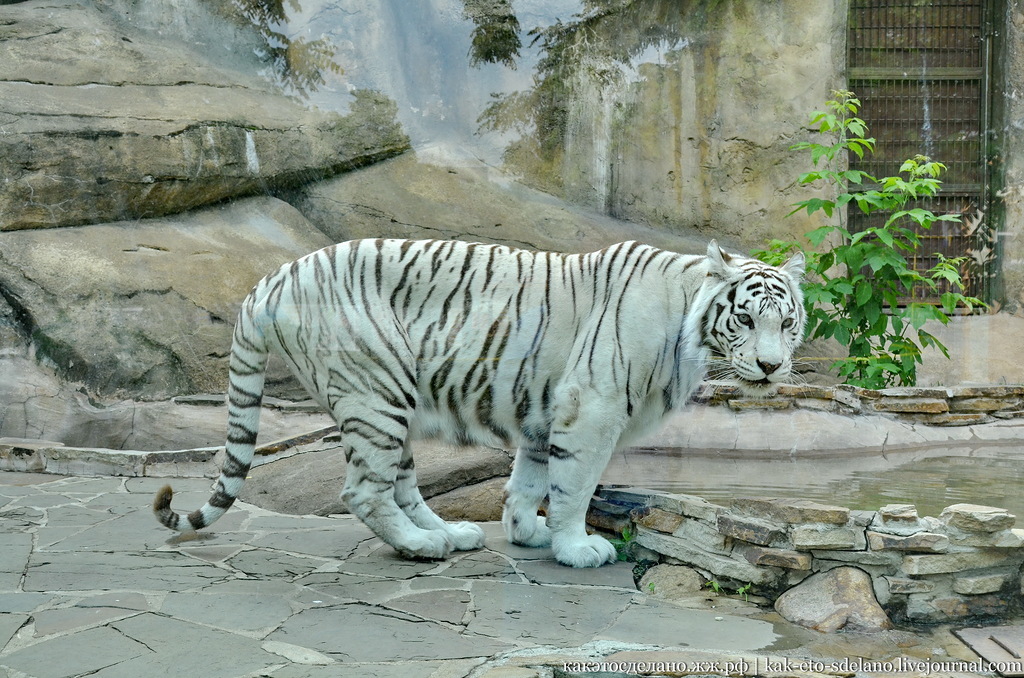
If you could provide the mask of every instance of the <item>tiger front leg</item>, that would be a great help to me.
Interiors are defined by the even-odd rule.
[[[600,536],[587,534],[585,520],[590,501],[624,427],[624,422],[616,414],[618,401],[601,394],[582,394],[575,388],[568,391],[569,402],[576,405],[576,417],[557,417],[550,436],[548,471],[549,512],[547,525],[551,533],[551,545],[557,562],[573,567],[594,567],[615,561],[618,554],[609,541]]]
[[[551,545],[551,536],[544,517],[538,515],[538,510],[548,493],[549,484],[548,475],[549,453],[546,447],[534,446],[524,446],[517,451],[510,479],[505,488],[506,494],[502,518],[502,523],[509,542],[526,547],[545,547]]]

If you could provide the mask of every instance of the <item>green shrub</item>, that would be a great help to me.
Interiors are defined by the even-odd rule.
[[[834,222],[804,234],[814,248],[827,247],[821,252],[806,252],[808,263],[804,292],[808,315],[807,338],[834,338],[848,348],[848,355],[833,365],[844,382],[869,388],[916,385],[916,370],[925,347],[933,346],[949,358],[948,350],[936,337],[922,328],[929,319],[947,324],[954,309],[985,305],[978,299],[962,294],[964,287],[959,268],[965,259],[940,257],[937,265],[923,274],[912,269],[904,255],[921,248],[920,230],[929,230],[936,221],[961,221],[958,215],[938,215],[912,204],[937,194],[944,165],[921,155],[904,162],[897,176],[879,178],[845,167],[849,152],[861,157],[874,149],[874,138],[867,138],[867,125],[857,115],[861,103],[850,91],[835,91],[825,111],[814,111],[810,121],[827,143],[803,142],[790,148],[809,152],[814,169],[800,176],[800,185],[829,185],[834,198],[813,198],[796,203],[793,212],[822,213]],[[879,212],[886,218],[884,224],[853,233],[846,228],[845,211],[855,207],[867,214]],[[764,249],[753,254],[770,263],[779,264],[795,249],[803,249],[799,243],[774,240]],[[937,296],[940,304],[901,300]],[[947,291],[939,291],[945,282]]]

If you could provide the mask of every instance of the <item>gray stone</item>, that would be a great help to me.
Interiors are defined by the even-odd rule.
[[[793,528],[790,535],[793,548],[800,550],[860,549],[865,548],[865,539],[862,531],[844,527],[801,525]]]
[[[1013,549],[1024,547],[1024,529],[1015,528],[993,532],[964,532],[955,528],[948,529],[950,542],[959,546],[964,546]]]
[[[936,414],[948,412],[948,404],[946,400],[934,398],[892,397],[884,397],[871,403],[871,409],[875,411],[905,414]]]
[[[358,604],[319,607],[301,611],[268,636],[268,640],[289,643],[312,649],[342,662],[375,662],[405,660],[428,660],[485,656],[499,652],[509,647],[506,643],[473,633],[458,632],[438,623],[425,622],[419,617],[395,610]],[[339,628],[373,628],[373,642],[368,642],[364,635],[338,632]]]
[[[1009,583],[1010,577],[1006,574],[989,574],[985,575],[967,576],[954,577],[952,587],[955,592],[964,595],[977,595],[993,593],[1001,590]]]
[[[745,412],[753,410],[764,410],[775,411],[790,409],[794,403],[790,400],[777,398],[766,399],[760,398],[735,398],[728,401],[728,406],[733,410],[739,412]]]
[[[451,624],[463,624],[470,607],[472,600],[469,590],[444,589],[411,594],[388,600],[387,607],[407,612],[420,617],[437,620]]]
[[[282,530],[254,538],[251,542],[254,546],[286,552],[290,558],[303,554],[311,556],[327,558],[345,558],[351,556],[361,544],[372,538],[372,534],[368,528],[350,516],[342,516],[336,521],[336,525],[327,528],[296,530]],[[306,567],[315,567],[312,560]]]
[[[789,524],[810,523],[824,523],[838,525],[846,525],[850,516],[850,510],[846,508],[821,504],[813,501],[802,499],[760,498],[741,497],[733,500],[731,508],[747,515],[762,516],[770,520],[784,522]]]
[[[968,551],[930,555],[908,555],[903,558],[902,568],[906,574],[914,576],[950,573],[982,568],[999,566],[1008,563],[1012,558],[1004,552],[989,550],[979,550],[973,549]]]
[[[474,581],[472,587],[475,613],[467,626],[466,637],[474,639],[483,636],[499,641],[544,645],[571,646],[587,642],[609,626],[609,621],[618,617],[638,594],[634,588],[630,590],[584,587],[542,587],[485,581]],[[486,654],[483,646],[478,649],[477,655]]]
[[[287,596],[260,581],[248,581],[242,580],[223,585],[217,585],[206,588],[200,593],[169,593],[160,606],[160,613],[181,620],[194,622],[234,632],[255,635],[269,634],[294,613]]]
[[[645,507],[640,509],[635,509],[630,515],[637,524],[667,534],[671,534],[676,531],[685,520],[684,516],[666,511],[656,508],[649,508]]]
[[[995,507],[961,503],[946,507],[940,515],[940,520],[953,527],[970,532],[995,532],[1006,529],[1012,528],[1015,522],[1015,516],[1004,509]]]
[[[950,401],[950,410],[953,412],[993,412],[1002,409],[1008,409],[1012,408],[1020,402],[1017,399],[1011,400],[989,397],[966,397],[964,398],[955,398]]]
[[[233,633],[196,625],[150,613],[146,613],[110,624],[125,637],[143,644],[149,652],[117,665],[118,675],[140,675],[148,670],[168,674],[178,671],[192,673],[197,671],[216,678],[228,678],[242,674],[260,672],[280,662],[280,658],[265,652],[259,641]],[[196,648],[205,644],[219,647],[217,655],[197,656]]]
[[[885,520],[879,512],[870,524],[870,530],[878,533],[902,536],[909,536],[923,532],[944,533],[946,527],[936,518],[929,516],[922,517],[914,521],[908,520]]]
[[[896,594],[927,593],[935,590],[936,586],[935,581],[891,576],[887,576],[882,578],[887,582],[889,593]]]
[[[30,556],[23,586],[26,591],[65,591],[124,590],[177,590],[220,581],[230,577],[230,573],[213,565],[190,559],[184,559],[178,554],[170,552],[142,552],[113,554],[102,552],[51,552]]]
[[[775,608],[786,620],[826,633],[831,633],[840,630],[862,632],[876,632],[892,628],[892,624],[876,600],[869,574],[857,568],[841,567],[813,575],[795,587],[785,592],[776,600]]]
[[[34,616],[35,624],[35,637],[42,637],[55,634],[64,634],[79,629],[101,625],[107,622],[136,614],[136,612],[119,608],[97,607],[82,608],[76,607],[37,611]]]
[[[448,521],[500,521],[503,507],[504,488],[508,480],[508,476],[500,476],[485,481],[466,485],[432,497],[427,503],[439,516]],[[417,472],[421,468],[419,458],[417,454]]]
[[[5,648],[16,632],[28,622],[30,618],[28,615],[20,614],[11,614],[0,612],[0,648]]]
[[[792,570],[811,570],[812,558],[811,554],[785,549],[778,549],[755,546],[748,546],[741,549],[738,549],[751,564],[761,566],[772,566],[781,567]]]
[[[540,584],[572,584],[586,586],[600,586],[613,587],[630,590],[635,590],[633,575],[634,563],[623,561],[604,565],[599,568],[567,568],[550,558],[521,561],[516,568],[529,581]],[[445,574],[450,574],[446,569]]]
[[[513,564],[499,554],[487,551],[459,553],[438,567],[445,577],[481,579],[490,579],[514,582],[521,582],[522,578]],[[556,567],[555,563],[541,561],[550,567]],[[539,566],[541,562],[531,562],[530,566]]]
[[[762,546],[770,546],[775,545],[785,540],[786,536],[785,526],[771,523],[763,520],[727,514],[720,514],[717,519],[717,529],[723,535]]]
[[[658,646],[677,646],[684,643],[695,647],[736,651],[760,649],[771,643],[777,637],[771,624],[762,620],[735,618],[728,625],[723,624],[718,611],[682,609],[676,605],[647,596],[631,605],[607,628],[600,632],[599,638],[621,642],[630,642],[635,638],[646,638],[644,642]]]
[[[11,653],[3,657],[2,664],[23,674],[44,678],[58,678],[93,673],[111,665],[124,663],[133,659],[151,656],[154,652],[143,643],[128,637],[111,627],[99,627],[68,636],[54,638]]]
[[[704,550],[728,556],[732,548],[732,540],[717,530],[714,523],[709,524],[703,520],[685,519],[673,533],[673,536],[692,541]]]
[[[919,518],[917,510],[915,506],[911,504],[888,504],[880,508],[878,513],[883,523],[911,523],[916,524]]]
[[[704,585],[704,579],[695,569],[685,566],[661,564],[648,569],[644,574],[639,583],[639,590],[645,594],[668,600],[675,600],[688,598],[701,591]]]
[[[680,514],[687,517],[696,519],[712,525],[716,524],[718,514],[725,509],[720,506],[712,503],[700,497],[690,495],[674,493],[675,494],[660,494],[653,497],[651,501],[652,506]]]
[[[913,594],[908,597],[907,615],[910,620],[921,622],[947,622],[975,617],[988,618],[1006,615],[1010,607],[1010,600],[1003,594],[994,594],[967,596],[953,595],[934,597],[930,594]]]
[[[907,536],[888,535],[868,530],[866,534],[869,548],[873,550],[894,550],[912,552],[923,552],[940,553],[949,550],[950,539],[946,535],[922,532]]]
[[[728,577],[740,581],[769,586],[775,585],[782,575],[782,571],[776,568],[754,566],[745,561],[706,551],[685,540],[663,534],[641,527],[637,528],[636,541],[642,546],[700,569],[710,572],[719,577]]]

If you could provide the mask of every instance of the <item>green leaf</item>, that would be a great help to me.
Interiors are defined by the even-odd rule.
[[[938,312],[936,308],[929,304],[919,303],[915,302],[907,306],[905,316],[914,328],[918,330],[929,320],[934,320],[938,319]]]
[[[834,331],[834,335],[837,341],[842,345],[848,345],[851,339],[849,330],[842,326],[837,326]]]
[[[857,305],[864,306],[873,297],[873,290],[871,284],[865,280],[861,280],[857,285],[855,298]]]
[[[815,247],[817,247],[836,229],[831,226],[823,226],[807,233],[805,236],[811,243]]]

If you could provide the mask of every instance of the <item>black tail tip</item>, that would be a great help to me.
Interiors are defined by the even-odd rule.
[[[168,510],[170,507],[173,495],[173,491],[170,485],[165,485],[156,494],[153,505],[153,510],[158,513]]]

